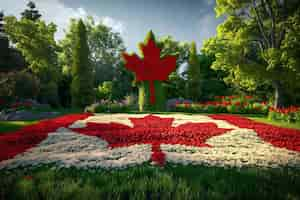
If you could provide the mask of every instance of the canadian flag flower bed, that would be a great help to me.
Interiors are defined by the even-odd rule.
[[[43,140],[47,138],[48,133],[52,132],[60,127],[67,126],[77,120],[83,119],[91,115],[89,114],[74,114],[72,115],[67,115],[53,119],[45,120],[41,121],[37,124],[27,126],[13,133],[6,134],[0,135],[0,150],[1,148],[0,157],[0,161],[13,157],[18,154],[23,152],[28,149],[32,148]]]
[[[165,115],[125,114],[83,114],[81,115],[68,115],[53,119],[42,121],[37,124],[26,127],[13,133],[4,134],[0,136],[0,169],[11,169],[19,167],[34,167],[46,164],[54,164],[54,168],[66,168],[73,167],[83,169],[95,169],[99,168],[110,169],[118,169],[149,162],[163,166],[166,162],[172,164],[222,166],[237,167],[250,166],[259,167],[281,167],[286,166],[300,168],[300,151],[299,147],[300,130],[286,129],[254,122],[243,117],[228,115],[187,115],[179,114]]]

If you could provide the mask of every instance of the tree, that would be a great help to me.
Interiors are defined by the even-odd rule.
[[[34,2],[33,1],[29,1],[27,4],[28,9],[25,9],[25,11],[21,13],[22,18],[28,19],[34,21],[36,21],[40,19],[41,18],[41,14],[39,12],[36,8],[36,6]]]
[[[289,102],[285,98],[293,90],[299,86],[300,78],[299,57],[294,55],[299,55],[299,47],[292,41],[299,41],[299,18],[300,8],[298,0],[247,0],[241,1],[221,0],[217,0],[217,4],[215,9],[218,16],[224,15],[226,18],[225,22],[218,26],[216,36],[206,41],[204,45],[203,51],[208,54],[216,56],[216,60],[213,64],[212,68],[226,71],[228,75],[225,80],[247,89],[248,91],[252,91],[263,84],[270,84],[274,89],[274,107],[281,107],[287,106]]]
[[[7,35],[5,31],[4,14],[3,12],[0,12],[0,53],[1,51],[0,58],[0,73],[2,72],[6,74],[6,75],[5,79],[0,81],[0,85],[6,81],[8,77],[7,76],[9,72],[15,72],[15,71],[23,69],[25,66],[25,62],[20,52],[13,48],[9,47],[9,40]]]
[[[72,61],[73,61],[72,70],[72,80],[71,89],[72,101],[72,105],[76,107],[84,107],[90,104],[94,101],[93,77],[92,66],[89,59],[89,49],[87,41],[87,35],[85,26],[82,20],[78,21],[76,33],[74,39],[74,45],[72,50],[73,54]]]
[[[112,81],[105,81],[100,85],[99,85],[97,93],[97,98],[108,100],[112,100],[112,93],[113,85]]]
[[[38,20],[39,21],[34,21],[24,18],[20,20],[13,16],[7,16],[5,19],[6,22],[5,27],[6,32],[10,40],[15,44],[17,49],[21,51],[26,60],[29,65],[29,68],[35,73],[44,81],[48,81],[57,79],[59,74],[59,67],[57,63],[57,46],[54,37],[56,30],[56,25],[52,23],[47,25],[44,21]]]
[[[214,70],[210,68],[215,59],[213,57],[205,55],[206,54],[200,54],[198,56],[200,67],[200,82],[201,94],[200,101],[205,101],[214,100],[215,96],[221,96],[229,94],[230,86],[228,86],[224,83],[223,79],[226,75],[226,73],[222,71],[218,70]]]
[[[190,50],[189,61],[188,61],[187,80],[187,97],[191,99],[197,101],[200,99],[201,95],[201,82],[200,65],[199,56],[198,58],[196,46],[195,42],[192,42]]]
[[[89,17],[85,20],[87,36],[87,40],[90,51],[89,57],[95,73],[95,81],[94,85],[96,87],[104,81],[111,81],[115,76],[115,70],[121,62],[121,57],[120,55],[125,49],[122,38],[121,38],[119,33],[112,32],[112,28],[108,27],[101,23],[95,23],[93,17]],[[72,53],[71,51],[74,40],[76,25],[79,21],[75,19],[71,19],[69,28],[64,39],[59,42],[62,50],[61,54],[59,56],[60,63],[64,66],[71,66],[73,61],[72,60]]]
[[[49,103],[53,105],[58,105],[58,100],[57,83],[60,78],[61,71],[58,64],[57,59],[57,54],[58,48],[55,41],[54,36],[56,29],[56,25],[52,23],[47,24],[42,20],[40,18],[41,16],[35,8],[35,4],[29,3],[28,5],[30,9],[26,10],[22,13],[22,18],[18,20],[15,16],[9,16],[5,17],[5,30],[10,40],[15,46],[21,52],[25,59],[28,64],[27,71],[34,74],[39,78],[41,87],[40,92],[38,96],[38,100],[44,103]]]
[[[112,81],[112,99],[114,100],[118,100],[122,99],[127,95],[134,93],[138,94],[137,93],[136,88],[135,90],[132,83],[134,79],[134,74],[127,70],[126,69],[124,65],[124,62],[121,62],[114,70],[114,77]]]
[[[173,72],[169,75],[169,80],[163,83],[163,85],[166,91],[167,98],[181,97],[185,97],[185,81],[179,72],[179,69],[183,64],[188,62],[190,44],[185,42],[180,42],[173,39],[172,36],[163,36],[165,37],[160,37],[157,42],[158,45],[161,49],[161,57],[163,57],[167,55],[176,55],[177,57],[176,64],[176,68],[177,70]]]
[[[167,55],[175,55],[177,56],[176,65],[176,69],[177,69],[184,63],[188,61],[189,55],[190,44],[185,42],[181,42],[174,40],[172,36],[163,36],[165,37],[160,37],[157,42],[159,47],[161,48],[161,57],[165,57]]]

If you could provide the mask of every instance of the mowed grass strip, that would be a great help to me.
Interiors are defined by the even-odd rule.
[[[15,170],[10,172],[4,171],[0,171],[0,198],[8,200],[13,199],[72,199],[76,200],[87,199],[174,199],[241,199],[245,200],[262,199],[300,199],[300,175],[299,171],[288,169],[227,169],[214,167],[192,166],[180,166],[168,165],[163,168],[148,166],[143,166],[133,167],[129,169],[121,170],[104,171],[100,169],[92,171],[88,170],[67,169],[53,170],[49,167],[43,167],[32,170]]]
[[[264,123],[273,125],[281,127],[291,128],[296,129],[300,129],[300,125],[299,121],[298,123],[290,123],[281,121],[277,121],[271,120],[266,117],[249,117],[249,119],[253,119],[252,120]]]
[[[1,134],[14,131],[19,129],[25,126],[30,125],[38,122],[36,121],[0,121],[0,134],[3,133]]]

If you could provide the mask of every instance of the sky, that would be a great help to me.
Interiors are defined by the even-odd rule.
[[[170,35],[177,41],[188,42],[195,41],[199,50],[203,44],[203,40],[207,39],[215,35],[217,25],[223,22],[223,18],[216,18],[214,10],[215,0],[34,0],[38,9],[42,15],[42,17],[47,23],[52,22],[58,25],[58,30],[55,36],[56,40],[62,39],[69,23],[69,18],[84,18],[89,15],[93,16],[95,20],[111,27],[113,31],[120,32],[126,47],[129,52],[137,51],[137,43],[143,41],[148,31],[152,30],[156,36],[160,37]],[[0,10],[4,11],[5,15],[11,15],[20,16],[20,14],[25,8],[28,0],[0,0]]]

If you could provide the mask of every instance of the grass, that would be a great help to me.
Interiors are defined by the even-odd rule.
[[[273,125],[283,127],[296,129],[300,129],[300,125],[299,121],[298,123],[290,123],[279,121],[277,121],[271,120],[266,117],[249,117],[250,119],[260,122]]]
[[[3,133],[17,130],[24,126],[30,125],[35,123],[38,121],[0,121],[0,134]]]
[[[214,167],[194,166],[167,166],[163,169],[158,167],[146,166],[138,166],[123,170],[98,171],[85,171],[73,169],[69,169],[53,170],[49,167],[44,167],[32,170],[16,170],[9,172],[0,172],[0,198],[8,200],[13,199],[109,199],[207,199],[241,199],[245,200],[250,199],[300,199],[300,175],[299,171],[288,169],[227,169]]]

